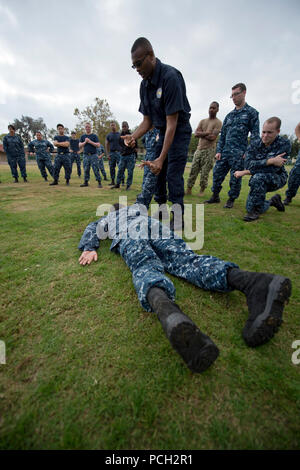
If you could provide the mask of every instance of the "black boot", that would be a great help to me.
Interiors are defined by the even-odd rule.
[[[163,329],[172,346],[180,355],[191,370],[199,373],[205,371],[217,358],[219,354],[219,349],[207,335],[203,334],[188,316],[181,311],[177,304],[171,301],[163,289],[153,287],[148,291],[147,299],[153,310],[156,312]]]
[[[88,185],[88,181],[84,181],[84,183],[79,186],[81,187],[87,187]]]
[[[283,203],[286,207],[288,205],[292,202],[292,198],[288,196],[286,196],[285,201],[284,199]]]
[[[54,180],[53,182],[48,185],[52,185],[50,186],[54,185],[58,185],[58,180]]]
[[[279,194],[275,194],[270,200],[270,206],[274,206],[278,211],[283,212],[285,211],[285,207],[283,203],[282,204],[281,196]]]
[[[120,184],[115,184],[115,185],[110,188],[113,189],[120,188]]]
[[[69,179],[66,180],[66,185],[69,185]]]
[[[14,179],[14,183],[18,183],[18,178],[16,176]]]
[[[282,322],[282,316],[284,305],[291,295],[291,282],[289,278],[284,277],[267,273],[260,273],[243,271],[236,268],[232,268],[228,270],[227,278],[229,286],[242,292],[246,295],[249,314],[249,316],[243,330],[243,337],[248,346],[255,347],[263,344],[269,341],[278,330]]]
[[[243,220],[247,222],[251,222],[256,220],[258,219],[260,214],[255,210],[251,211],[253,212],[246,212],[248,213],[244,216]]]
[[[210,204],[215,203],[220,203],[220,201],[219,194],[217,193],[213,193],[213,194],[209,200],[204,201],[204,203]]]
[[[129,190],[130,189],[130,185],[127,185],[126,188],[126,190]]]
[[[114,186],[115,184],[114,180],[113,179],[109,185],[110,186]]]
[[[48,180],[47,177],[48,176],[44,177],[44,179],[47,183]]]
[[[108,180],[106,176],[104,176],[104,181],[108,181]]]
[[[234,199],[230,198],[229,198],[224,206],[224,208],[229,208],[229,209],[233,208],[234,203]]]
[[[102,185],[100,181],[98,181],[98,188],[102,188]]]
[[[28,182],[27,177],[23,177],[24,182]]]

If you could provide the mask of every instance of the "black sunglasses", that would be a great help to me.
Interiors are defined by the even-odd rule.
[[[143,63],[148,54],[148,52],[144,57],[143,59],[138,60],[134,63],[133,64],[131,67],[134,69],[138,68],[139,66],[140,68]]]

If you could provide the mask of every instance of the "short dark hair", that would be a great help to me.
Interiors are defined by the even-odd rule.
[[[131,54],[133,54],[139,47],[143,48],[146,52],[153,52],[153,48],[149,40],[143,37],[139,37],[141,38],[136,39],[131,49]]]
[[[60,123],[58,124],[57,125],[57,129],[59,127],[63,127],[64,129],[64,125]]]
[[[219,103],[215,101],[214,101],[210,104],[216,104],[219,110]]]
[[[280,118],[279,118],[275,116],[274,116],[270,118],[265,121],[266,123],[271,124],[276,123],[276,128],[278,131],[281,127],[281,122]]]
[[[243,83],[239,83],[235,85],[232,87],[232,91],[233,90],[237,88],[240,88],[242,92],[243,91],[246,91],[247,89],[245,84]]]
[[[75,135],[74,134],[76,135],[76,133],[77,132],[73,131],[72,130],[71,135]]]
[[[11,127],[11,129],[15,130],[15,126],[11,124],[8,125],[8,131]]]

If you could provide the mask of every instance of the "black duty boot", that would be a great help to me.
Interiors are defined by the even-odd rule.
[[[249,316],[242,333],[244,339],[248,346],[255,347],[263,344],[269,341],[275,334],[282,323],[282,315],[285,302],[287,302],[291,294],[291,279],[282,276],[265,273],[247,272],[236,268],[228,269],[227,277],[229,286],[242,292],[246,295],[248,308],[249,312]]]
[[[286,196],[285,201],[284,199],[283,203],[286,207],[288,205],[292,202],[292,198],[288,196]]]
[[[278,211],[283,212],[285,211],[285,207],[283,203],[282,204],[281,196],[279,194],[275,194],[270,200],[270,206],[274,206]]]
[[[79,186],[81,187],[87,187],[88,185],[88,181],[84,181],[84,183]]]
[[[69,179],[66,180],[66,185],[69,185]]]
[[[120,184],[116,184],[109,189],[113,189],[120,188]]]
[[[127,185],[126,188],[126,190],[129,190],[130,189],[130,185]]]
[[[98,181],[98,188],[102,188],[103,187],[100,181]]]
[[[244,216],[243,220],[247,222],[251,222],[256,220],[259,219],[259,215],[260,215],[257,211],[253,210],[252,212],[246,212],[248,213]]]
[[[114,180],[113,179],[109,185],[110,186],[114,186],[115,184]]]
[[[14,179],[14,183],[18,183],[18,178],[16,176]]]
[[[217,193],[213,193],[213,194],[209,200],[204,201],[204,203],[211,204],[216,203],[220,203],[220,201],[219,194]]]
[[[224,206],[224,208],[229,208],[229,209],[233,208],[234,203],[234,199],[230,198],[229,198]]]
[[[27,177],[23,177],[24,182],[28,182]]]
[[[50,186],[54,185],[58,185],[58,180],[54,180],[53,182],[48,185],[52,185]]]
[[[181,311],[177,304],[171,301],[163,289],[153,287],[148,291],[147,299],[152,308],[156,312],[163,329],[172,346],[178,353],[193,372],[203,372],[216,360],[219,354],[219,349],[207,335],[203,334],[188,316]]]

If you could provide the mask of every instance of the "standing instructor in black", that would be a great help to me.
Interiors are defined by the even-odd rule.
[[[156,159],[145,163],[158,178],[155,199],[160,204],[165,204],[168,198],[173,204],[180,204],[183,214],[184,181],[183,176],[186,164],[192,130],[190,124],[190,106],[186,94],[185,83],[181,73],[173,67],[162,63],[155,55],[151,43],[145,38],[138,38],[134,43],[131,50],[132,68],[136,69],[143,79],[140,88],[140,104],[139,111],[144,115],[143,120],[133,134],[124,137],[126,145],[133,146],[136,140],[145,134],[153,126],[159,130],[159,139],[156,149]],[[168,182],[168,196],[166,184]],[[175,221],[171,221],[171,228]]]

